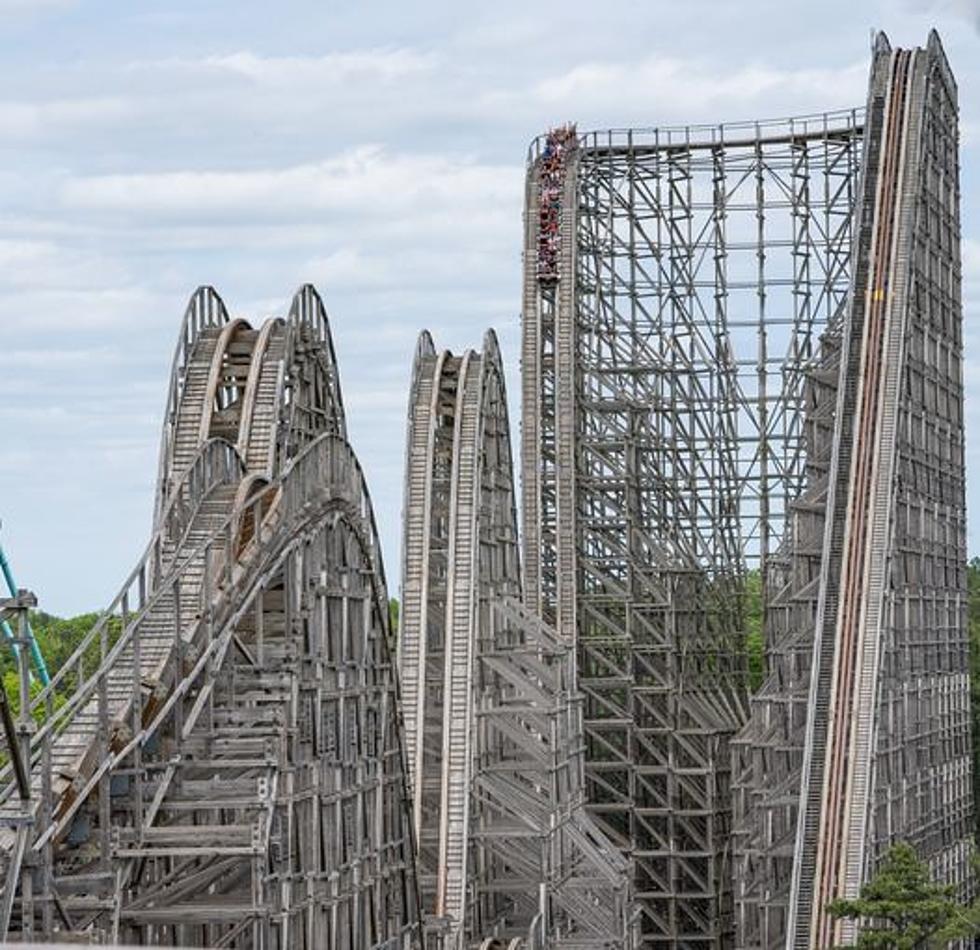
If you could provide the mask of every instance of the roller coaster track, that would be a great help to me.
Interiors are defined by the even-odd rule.
[[[896,840],[909,841],[928,860],[936,878],[966,890],[967,854],[970,848],[969,723],[960,708],[967,691],[961,660],[965,628],[939,605],[961,603],[962,577],[946,567],[962,556],[963,490],[959,307],[955,278],[945,281],[940,260],[951,261],[947,236],[958,232],[955,145],[955,87],[937,36],[922,49],[895,50],[879,35],[872,65],[860,186],[855,195],[855,244],[848,302],[825,336],[805,388],[808,484],[792,504],[792,524],[772,565],[773,592],[767,602],[770,674],[752,701],[752,717],[735,745],[736,879],[740,947],[821,947],[851,943],[857,938],[854,922],[834,922],[825,909],[835,899],[857,897],[879,859]]]
[[[868,265],[857,279],[855,296],[863,303],[845,333],[849,382],[844,388],[837,414],[838,463],[828,499],[836,530],[831,534],[829,573],[817,619],[831,619],[836,628],[829,637],[825,629],[815,640],[821,670],[831,663],[832,677],[813,698],[808,753],[803,772],[803,816],[798,837],[815,848],[796,871],[791,919],[796,921],[797,943],[823,945],[831,940],[832,926],[824,908],[835,897],[856,889],[863,875],[867,800],[855,786],[865,787],[870,767],[869,733],[875,705],[877,644],[883,593],[883,570],[889,531],[894,434],[902,356],[905,281],[895,272],[902,199],[900,184],[908,141],[908,101],[913,83],[915,52],[901,50],[878,58],[888,64],[873,76],[869,164],[865,179],[865,200],[874,188],[874,199],[860,210],[874,221],[869,233]],[[892,319],[899,318],[888,334],[886,296],[898,303]],[[854,813],[858,833],[851,835],[844,825],[845,810]],[[841,859],[858,870],[846,870],[838,883],[838,864]],[[866,657],[859,643],[863,638],[872,648]],[[866,613],[859,630],[858,613]],[[844,804],[849,792],[856,800]],[[854,373],[856,354],[861,365]]]
[[[926,49],[892,50],[883,36],[876,46],[869,96],[867,158],[859,214],[860,236],[851,302],[842,340],[842,373],[835,419],[836,452],[829,483],[822,586],[817,612],[810,687],[808,724],[788,930],[794,947],[823,946],[853,941],[857,933],[852,922],[834,922],[825,911],[832,899],[856,896],[882,843],[899,837],[925,844],[939,874],[961,873],[968,841],[961,829],[966,751],[957,718],[947,723],[953,743],[937,734],[929,708],[938,709],[964,685],[935,639],[946,631],[917,627],[915,616],[936,598],[936,589],[956,586],[947,572],[923,562],[918,537],[953,538],[946,524],[958,522],[963,497],[937,465],[932,478],[917,476],[919,460],[934,450],[951,460],[962,439],[957,408],[950,411],[944,387],[958,385],[958,328],[943,312],[957,306],[931,264],[945,252],[943,229],[955,220],[955,165],[950,162],[955,90],[938,38],[933,35]],[[921,704],[901,769],[890,768],[887,749],[895,744],[895,702]],[[917,785],[933,790],[932,814],[891,813],[893,799],[905,799]],[[895,680],[896,661],[921,672],[911,699],[909,683]],[[949,828],[940,836],[930,836],[920,822],[935,821],[940,815]],[[942,434],[943,444],[916,438],[915,424]],[[923,375],[936,381],[945,396],[936,398],[917,382]],[[915,507],[931,514],[917,526],[905,513]],[[919,643],[929,643],[925,663],[917,656]],[[889,786],[901,777],[901,791]]]
[[[406,948],[420,941],[411,839],[383,567],[366,483],[346,436],[337,370],[325,310],[309,285],[298,292],[286,319],[270,319],[259,330],[229,317],[217,293],[205,287],[193,295],[181,327],[168,396],[151,542],[116,597],[53,681],[31,703],[39,726],[30,739],[30,795],[19,799],[9,764],[0,775],[1,848],[6,874],[0,929],[101,941],[245,948]],[[53,699],[70,684],[75,690],[63,706]]]
[[[855,941],[854,927],[827,916],[830,900],[855,897],[895,840],[911,841],[938,879],[967,894],[973,811],[965,591],[965,499],[956,88],[937,35],[921,50],[893,50],[882,35],[875,44],[867,109],[732,126],[578,132],[565,126],[532,143],[527,169],[522,346],[522,539],[518,538],[509,415],[497,338],[457,356],[420,335],[411,378],[404,490],[401,625],[396,668],[381,555],[367,485],[348,440],[335,355],[323,303],[311,286],[300,289],[287,314],[255,328],[231,316],[210,287],[194,294],[182,322],[167,394],[151,540],[116,596],[51,682],[31,699],[26,650],[20,649],[21,714],[2,726],[19,753],[0,769],[0,938],[279,950],[626,950],[674,947],[821,948]],[[767,664],[760,688],[749,690],[747,635],[763,635]],[[0,621],[16,614],[23,648],[31,596],[0,599]]]
[[[561,128],[532,142],[527,169],[524,262],[522,479],[527,604],[574,647],[584,706],[586,800],[589,812],[629,861],[639,946],[824,947],[854,941],[854,924],[833,924],[825,909],[832,899],[856,896],[892,843],[911,840],[939,878],[966,893],[971,804],[963,600],[964,502],[956,87],[935,33],[924,49],[894,51],[880,35],[874,52],[867,110],[731,127],[601,130],[572,138]],[[750,696],[744,661],[748,595],[758,583],[768,669],[762,688]]]
[[[522,606],[510,438],[502,369],[495,337],[489,332],[480,353],[437,353],[426,332],[417,346],[409,411],[399,658],[415,832],[420,847],[419,881],[430,946],[453,948],[477,945],[589,948],[627,946],[624,862],[583,812],[581,796],[581,722],[573,684],[570,646]]]

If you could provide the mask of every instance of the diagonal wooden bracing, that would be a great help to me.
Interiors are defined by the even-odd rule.
[[[576,648],[577,683],[584,697],[586,796],[590,812],[629,859],[640,945],[728,946],[735,935],[731,851],[731,742],[747,715],[743,578],[757,568],[768,592],[788,506],[806,474],[800,392],[820,335],[846,296],[850,242],[851,189],[860,150],[860,116],[854,112],[759,126],[590,133],[564,152],[559,263],[556,279],[543,281],[535,264],[539,219],[526,214],[522,371],[524,380],[523,451],[524,542],[530,603]],[[534,145],[528,170],[529,202],[541,191],[542,140]]]
[[[252,948],[362,948],[415,946],[421,940],[384,573],[367,487],[346,435],[336,362],[323,303],[311,286],[298,291],[286,319],[270,319],[259,330],[229,316],[214,291],[205,287],[193,296],[180,332],[165,418],[153,536],[133,573],[69,662],[32,706],[41,726],[30,741],[31,798],[17,801],[8,766],[1,795],[4,824],[27,829],[28,857],[6,885],[13,931],[55,938],[72,931],[105,942]],[[0,844],[5,859],[18,858],[21,838],[3,829]],[[76,692],[60,709],[52,703],[53,691],[72,682]]]
[[[935,35],[923,51],[891,51],[882,37],[875,52],[868,110],[738,126],[618,130],[571,137],[562,128],[534,142],[528,164],[522,361],[524,550],[529,604],[575,646],[578,685],[584,697],[586,796],[591,813],[629,859],[641,946],[827,946],[854,933],[833,932],[823,909],[834,896],[854,895],[891,841],[912,839],[943,881],[963,881],[970,808],[963,587],[963,473],[955,86]],[[744,663],[750,592],[760,582],[768,677],[749,705]]]
[[[624,869],[621,860],[581,808],[581,723],[569,644],[522,606],[509,427],[500,358],[493,333],[486,336],[482,353],[436,353],[428,334],[422,334],[417,351],[410,402],[405,494],[403,583],[399,648],[406,742],[409,753],[414,828],[419,845],[419,879],[431,947],[513,946],[597,948],[628,945]]]
[[[941,880],[966,885],[972,813],[965,621],[962,343],[955,85],[936,35],[923,50],[892,50],[882,36],[875,46],[868,109],[770,123],[587,133],[566,126],[533,145],[528,168],[522,361],[523,559],[519,559],[509,430],[500,356],[491,333],[480,352],[440,353],[423,333],[413,367],[406,466],[399,694],[391,658],[385,582],[369,498],[350,444],[324,304],[311,286],[300,289],[287,314],[256,329],[229,314],[211,287],[194,294],[181,327],[168,394],[151,542],[122,589],[51,687],[30,701],[26,666],[15,742],[23,757],[0,771],[0,936],[250,948],[449,948],[822,947],[855,937],[824,914],[831,898],[854,895],[892,841],[911,840]],[[763,686],[749,697],[745,646],[758,585],[767,662]],[[0,611],[25,617],[32,599],[22,592]]]

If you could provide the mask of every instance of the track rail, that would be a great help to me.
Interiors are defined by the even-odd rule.
[[[437,353],[427,332],[420,337],[412,379],[405,489],[403,588],[399,653],[416,833],[420,846],[420,882],[430,944],[437,947],[463,947],[495,937],[510,947],[628,947],[624,863],[582,811],[580,712],[572,689],[574,661],[568,644],[522,606],[509,427],[499,350],[491,332],[480,352]]]
[[[168,398],[153,537],[134,571],[82,644],[30,709],[40,724],[30,741],[30,801],[16,800],[10,766],[0,773],[0,858],[7,870],[3,922],[22,934],[55,937],[72,931],[97,941],[251,948],[412,947],[420,940],[413,853],[384,572],[366,482],[347,440],[335,357],[322,300],[307,286],[295,295],[287,320],[271,318],[259,331],[228,314],[210,287],[195,293],[182,325]],[[74,693],[63,706],[53,700],[74,679]]]
[[[859,395],[855,411],[858,419],[851,467],[841,599],[838,609],[836,674],[830,702],[833,715],[828,744],[828,767],[824,784],[824,811],[817,860],[822,867],[815,903],[822,909],[834,893],[842,858],[848,863],[847,850],[856,847],[863,854],[863,838],[852,841],[846,833],[845,804],[853,786],[870,766],[867,759],[869,716],[876,701],[874,677],[864,676],[862,640],[876,637],[882,590],[881,566],[873,562],[886,556],[880,547],[877,553],[868,547],[873,527],[883,526],[887,537],[890,499],[875,492],[881,465],[891,475],[882,439],[894,431],[894,418],[897,412],[897,377],[900,372],[902,327],[890,335],[885,300],[898,294],[894,245],[899,224],[902,164],[907,145],[907,112],[914,54],[899,50],[893,59],[886,112],[872,251],[872,276],[862,348]],[[820,943],[831,938],[831,929],[820,911],[815,937]],[[863,875],[863,867],[849,890],[855,891]],[[866,809],[867,805],[859,800],[856,807]]]
[[[888,521],[887,497],[875,511],[872,489],[876,468],[881,462],[881,414],[896,412],[898,402],[883,389],[885,375],[900,373],[900,361],[884,362],[885,299],[896,296],[894,261],[899,166],[905,148],[906,108],[910,78],[910,53],[882,51],[880,102],[869,125],[871,172],[866,172],[865,189],[873,188],[873,201],[862,210],[869,227],[868,247],[858,251],[868,254],[867,283],[857,286],[858,314],[845,332],[843,371],[853,374],[839,395],[836,427],[839,447],[828,531],[844,526],[839,546],[829,546],[841,559],[829,565],[817,621],[825,623],[824,635],[815,641],[820,654],[815,666],[821,675],[812,679],[809,747],[804,771],[804,807],[800,829],[804,844],[812,837],[813,859],[801,863],[794,888],[792,914],[795,919],[795,946],[825,946],[835,928],[824,907],[843,893],[838,862],[850,847],[863,856],[864,840],[844,841],[846,801],[855,778],[855,762],[844,762],[859,723],[867,715],[853,709],[856,684],[861,681],[859,645],[869,601],[882,598],[881,587],[869,590],[868,529],[872,519]],[[873,715],[874,693],[861,697]]]
[[[958,373],[958,302],[935,283],[935,272],[923,263],[942,253],[933,217],[956,229],[956,210],[949,200],[957,168],[939,143],[955,137],[951,79],[936,35],[923,50],[892,50],[882,36],[877,43],[869,101],[863,199],[850,313],[845,323],[823,562],[810,683],[808,726],[796,843],[797,862],[791,894],[788,945],[819,948],[855,940],[854,923],[832,921],[825,908],[834,899],[856,897],[876,862],[894,840],[912,841],[946,881],[961,879],[968,832],[960,802],[969,793],[958,779],[965,750],[966,723],[954,716],[939,737],[932,725],[934,713],[963,682],[933,642],[963,639],[957,625],[939,630],[921,626],[939,587],[957,597],[948,573],[926,567],[919,537],[954,536],[964,496],[935,468],[931,477],[914,476],[923,452],[930,453],[933,443],[919,444],[912,426],[939,426],[947,442],[939,451],[952,456],[961,440],[958,409],[946,420],[946,405],[935,402],[917,379]],[[931,809],[900,807],[917,796],[912,789],[937,788]],[[907,666],[918,671],[916,679],[896,678],[896,670]],[[923,347],[922,335],[946,342]],[[916,710],[906,718],[896,716],[896,707]],[[924,299],[937,300],[935,312],[923,307]],[[917,524],[905,515],[913,507],[919,511]],[[929,831],[942,823],[942,835]]]

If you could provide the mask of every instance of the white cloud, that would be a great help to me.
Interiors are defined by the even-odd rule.
[[[968,20],[976,27],[980,29],[980,0],[904,0],[903,5],[909,11],[926,13],[934,16],[939,15],[950,15]]]
[[[493,123],[493,138],[481,134],[477,140],[490,146],[503,129],[514,129],[521,143],[552,121],[569,118],[593,127],[732,120],[816,111],[864,104],[867,60],[840,69],[778,68],[766,60],[737,66],[720,59],[660,54],[579,61],[560,57],[542,57],[536,69],[486,69],[468,61],[474,52],[437,53],[406,47],[354,49],[315,56],[268,56],[249,49],[198,56],[133,61],[114,68],[93,66],[98,86],[89,97],[41,102],[15,101],[0,105],[0,120],[9,112],[11,134],[57,134],[60,125],[105,128],[123,150],[135,139],[155,140],[166,134],[171,144],[209,132],[209,152],[234,155],[236,163],[251,155],[257,128],[265,132],[265,147],[281,138],[302,148],[303,159],[354,132],[361,139],[377,140],[397,131],[402,141],[430,135],[445,139],[446,129],[485,130]],[[76,66],[75,74],[91,83],[93,78]],[[225,148],[248,141],[246,152]],[[190,153],[196,163],[204,157],[196,148]],[[124,87],[125,97],[104,94]]]
[[[121,97],[70,98],[44,101],[0,101],[0,139],[20,139],[42,135],[63,137],[75,129],[81,128],[90,129],[93,125],[116,124],[132,116],[136,107],[131,101]]]
[[[78,0],[0,0],[0,15],[7,13],[38,13],[50,8],[61,8],[75,6]]]
[[[117,347],[107,347],[67,349],[14,349],[4,352],[4,362],[7,374],[22,368],[44,368],[75,364],[93,367],[98,367],[120,363],[123,359],[123,354]]]
[[[62,331],[77,333],[120,331],[126,327],[146,326],[148,315],[161,312],[160,301],[149,289],[134,287],[118,287],[110,286],[92,289],[51,290],[41,286],[28,290],[5,292],[0,287],[0,310],[5,330],[30,332],[37,341],[41,334]],[[175,327],[181,310],[170,305]]]
[[[302,86],[312,84],[380,81],[386,83],[432,71],[435,65],[435,57],[410,49],[369,49],[326,54],[321,56],[296,56],[278,57],[262,56],[246,50],[224,55],[210,56],[198,61],[199,66],[225,71],[248,79],[258,84],[281,86]],[[191,61],[181,61],[189,66],[196,65]]]
[[[368,261],[359,249],[352,247],[344,247],[319,259],[315,259],[307,266],[311,273],[315,273],[324,281],[330,284],[364,285],[384,278],[384,269],[378,267],[378,261]]]
[[[316,257],[307,263],[306,270],[328,285],[343,286],[346,290],[373,293],[400,289],[406,291],[424,289],[435,294],[436,288],[456,292],[460,275],[469,275],[477,286],[490,277],[506,284],[514,261],[508,261],[512,248],[508,246],[507,236],[491,233],[473,241],[455,246],[436,240],[412,247],[401,246],[396,254],[391,252],[392,244],[385,242],[374,248],[345,246],[323,257]]]
[[[806,68],[783,70],[761,64],[749,65],[733,70],[715,62],[682,59],[666,56],[652,56],[632,62],[601,61],[582,64],[538,82],[531,94],[536,101],[569,116],[601,113],[612,117],[641,110],[649,117],[648,124],[659,121],[737,120],[749,117],[767,118],[784,111],[792,114],[863,105],[868,71],[866,61],[836,70]]]
[[[35,289],[46,292],[103,289],[107,282],[124,280],[124,270],[119,261],[105,254],[48,240],[0,238],[0,291]]]
[[[521,192],[521,173],[519,168],[481,164],[472,160],[430,155],[392,154],[377,146],[362,146],[321,162],[276,169],[252,171],[189,171],[93,176],[66,180],[61,191],[62,200],[71,208],[185,217],[246,212],[260,217],[304,214],[313,215],[333,211],[394,218],[410,209],[425,214],[427,209],[459,208],[459,212],[481,208],[492,209],[500,200],[513,201]]]
[[[0,472],[14,474],[19,474],[28,472],[32,466],[33,460],[33,454],[28,451],[20,449],[11,449],[5,448],[0,450]]]

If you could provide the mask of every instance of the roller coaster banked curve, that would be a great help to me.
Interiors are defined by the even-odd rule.
[[[390,651],[385,577],[366,485],[347,438],[336,364],[323,304],[310,286],[298,292],[288,316],[252,330],[205,287],[193,296],[182,327],[170,383],[152,540],[120,592],[67,664],[31,704],[39,728],[20,723],[31,767],[23,801],[9,766],[0,772],[1,932],[21,935],[239,948],[628,949],[633,946],[819,946],[854,935],[823,913],[831,896],[853,896],[889,841],[904,837],[922,848],[941,879],[964,886],[972,811],[963,571],[965,545],[956,90],[937,36],[912,55],[876,41],[866,125],[855,114],[743,137],[593,134],[564,144],[562,174],[547,182],[549,268],[535,267],[542,215],[527,216],[523,371],[524,583],[522,591],[506,398],[496,338],[457,358],[421,335],[413,371],[405,491],[400,696]],[[757,340],[791,321],[765,312],[766,288],[786,281],[761,269],[768,250],[788,246],[761,226],[776,211],[791,219],[798,312],[785,356],[736,360],[746,314],[726,311],[728,250],[750,251],[759,259]],[[760,565],[770,673],[745,710],[741,594],[748,558]],[[757,216],[756,242],[727,244],[730,211]],[[712,296],[712,307],[681,307],[676,282]],[[618,236],[628,229],[631,266],[608,267]],[[539,164],[531,156],[528,208],[539,210]],[[695,202],[694,175],[712,179],[712,203]],[[654,286],[643,267],[667,258],[672,272]],[[713,262],[713,278],[687,270],[694,259]],[[709,312],[712,347],[699,344]]]
[[[19,801],[10,767],[0,774],[4,827],[0,843],[6,879],[22,884],[5,890],[2,929],[57,938],[80,932],[93,940],[259,948],[410,947],[423,941],[412,832],[420,842],[430,945],[620,947],[626,930],[625,865],[583,812],[578,715],[568,646],[521,607],[514,487],[503,374],[495,338],[488,333],[482,354],[436,355],[427,333],[421,337],[414,376],[408,473],[402,651],[409,759],[435,780],[406,784],[382,562],[367,488],[347,437],[336,364],[323,305],[312,287],[295,296],[288,319],[270,319],[258,330],[230,317],[215,291],[202,287],[191,299],[177,341],[163,432],[153,537],[119,593],[51,684],[31,704],[41,726],[31,738],[31,798]],[[69,702],[56,708],[52,698],[70,682],[76,688]]]
[[[6,887],[1,928],[58,938],[81,931],[94,940],[148,944],[286,948],[410,947],[421,939],[383,565],[366,483],[346,436],[337,370],[326,315],[317,291],[307,285],[296,294],[287,319],[271,319],[259,330],[230,317],[211,288],[196,291],[185,315],[175,356],[164,427],[153,537],[119,594],[53,682],[32,701],[40,726],[31,739],[31,796],[20,801],[8,766],[0,776],[4,825],[0,845],[6,881],[21,881],[19,901]],[[77,687],[69,703],[55,709],[54,690],[73,681]]]
[[[489,332],[481,352],[437,353],[427,332],[417,346],[409,406],[399,662],[422,901],[429,947],[498,946],[593,948],[627,947],[626,863],[583,811],[580,699],[574,691],[571,646],[522,606],[513,474],[503,373],[495,335]]]

